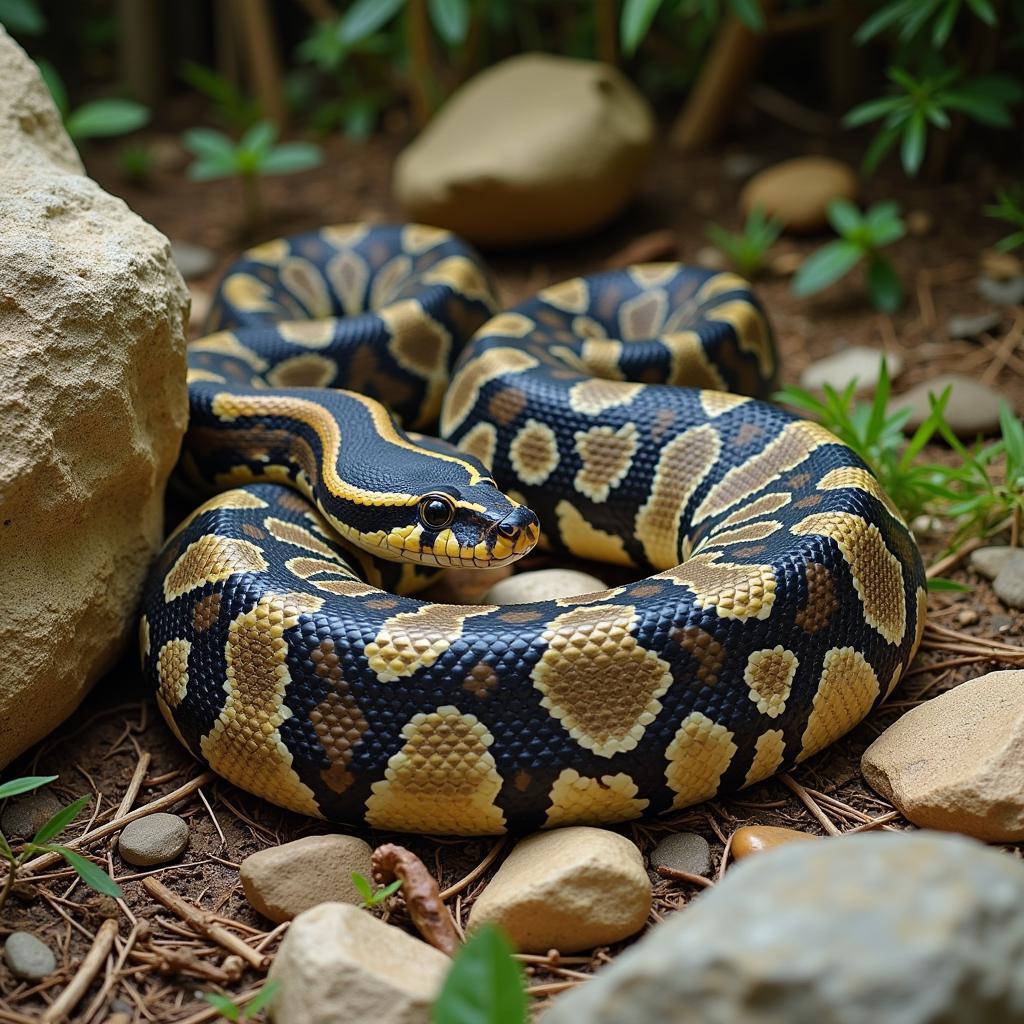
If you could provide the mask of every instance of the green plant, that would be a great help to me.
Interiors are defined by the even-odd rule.
[[[745,277],[755,277],[765,268],[765,256],[782,231],[782,222],[765,216],[763,209],[759,205],[750,211],[743,229],[737,233],[730,232],[715,224],[707,225],[706,234],[723,252],[737,271]]]
[[[101,893],[119,898],[123,898],[123,892],[113,879],[91,861],[74,851],[52,841],[64,831],[93,798],[87,794],[55,813],[16,854],[6,837],[0,832],[0,858],[7,861],[7,876],[0,891],[0,912],[5,905],[20,869],[31,855],[41,853],[55,853],[61,856],[88,886]],[[12,780],[0,785],[0,801],[38,789],[56,780],[58,776],[31,776]]]
[[[475,932],[455,956],[441,991],[432,1009],[432,1024],[525,1024],[528,1018],[528,998],[524,985],[522,969],[514,957],[511,945],[502,933],[493,925],[485,925]]]
[[[863,215],[853,203],[846,200],[834,200],[828,207],[828,220],[841,238],[825,245],[810,256],[799,269],[793,281],[793,291],[800,297],[818,292],[847,274],[861,262],[866,266],[868,295],[876,308],[888,312],[898,310],[903,298],[902,285],[891,263],[879,250],[901,238],[906,231],[896,202],[877,202]]]
[[[985,213],[989,216],[1003,220],[1014,229],[1012,233],[999,241],[995,247],[1003,251],[1009,251],[1024,245],[1024,187],[1018,187],[1012,190],[1004,188],[997,193],[997,204],[985,206]]]
[[[71,110],[65,85],[56,70],[48,61],[41,60],[36,63],[49,89],[63,121],[65,129],[76,145],[89,138],[108,137],[124,135],[139,129],[149,121],[150,113],[146,107],[134,101],[112,98],[91,101]]]
[[[351,876],[353,884],[362,897],[364,908],[372,909],[384,903],[390,896],[399,891],[402,885],[402,881],[398,879],[385,886],[380,887],[376,889],[372,886],[371,882],[358,872],[353,872]]]
[[[275,126],[269,122],[261,121],[249,128],[237,143],[221,132],[205,128],[194,128],[183,134],[183,144],[197,159],[188,167],[188,176],[194,180],[210,180],[236,176],[242,183],[247,226],[253,227],[263,221],[262,202],[258,181],[261,177],[299,172],[319,165],[322,160],[321,149],[312,143],[302,142],[275,144],[277,133]]]
[[[143,142],[130,142],[123,145],[118,149],[117,158],[119,170],[122,177],[133,184],[144,185],[150,181],[153,173],[155,160],[151,149]]]
[[[224,1019],[235,1022],[242,1022],[251,1020],[260,1011],[268,1007],[279,988],[279,983],[274,980],[268,980],[254,996],[243,1005],[240,1005],[229,997],[219,993],[211,992],[203,993],[203,997]]]
[[[11,34],[24,35],[40,35],[46,30],[46,20],[36,0],[0,0],[0,22]]]
[[[627,55],[632,55],[647,35],[656,15],[665,0],[625,0],[621,10],[620,25],[621,46]],[[725,0],[725,6],[751,29],[761,31],[765,26],[764,17],[759,0]],[[683,13],[696,14],[707,21],[718,20],[723,5],[722,0],[697,0],[696,4],[690,4],[697,9],[690,12],[684,9]],[[677,9],[684,5],[676,4]]]
[[[214,115],[225,127],[237,131],[244,131],[260,120],[262,113],[259,102],[243,93],[235,83],[214,71],[195,62],[187,61],[182,64],[179,72],[182,79],[211,101],[214,108]]]

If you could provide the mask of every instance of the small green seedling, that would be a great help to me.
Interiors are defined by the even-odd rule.
[[[89,803],[93,797],[86,795],[56,812],[18,852],[14,852],[6,837],[0,832],[0,857],[7,862],[7,876],[0,891],[0,912],[2,912],[14,884],[18,871],[32,855],[42,853],[57,853],[77,872],[84,883],[99,893],[119,898],[123,897],[123,892],[113,879],[91,861],[74,851],[51,841],[63,832]],[[58,776],[33,776],[12,780],[0,786],[0,800],[11,798],[37,789],[56,780]]]
[[[706,234],[726,256],[738,273],[747,278],[755,277],[765,269],[765,255],[778,238],[783,228],[782,221],[767,217],[759,205],[750,211],[743,229],[737,233],[730,232],[715,224],[707,225]]]
[[[358,872],[353,872],[351,876],[353,884],[363,899],[363,906],[368,909],[372,909],[384,903],[389,897],[398,892],[402,885],[402,881],[398,879],[385,886],[376,889],[372,886],[371,882]]]
[[[231,130],[245,131],[261,119],[262,111],[259,102],[248,96],[231,80],[209,68],[192,61],[185,61],[180,68],[180,75],[183,80],[211,101],[214,114],[218,121]]]
[[[511,944],[500,930],[492,925],[486,925],[475,931],[455,956],[440,993],[432,1009],[431,1024],[524,1024],[528,1019],[528,1000],[521,966],[515,958]]]
[[[277,129],[271,122],[261,121],[249,128],[237,143],[221,132],[205,128],[193,128],[183,135],[184,144],[197,158],[188,168],[188,176],[194,180],[210,180],[236,176],[242,182],[247,224],[250,229],[262,222],[263,214],[258,182],[261,177],[298,172],[320,165],[323,153],[315,144],[303,142],[276,144]]]
[[[270,979],[262,987],[246,1004],[240,1005],[229,997],[219,993],[212,992],[202,993],[203,997],[212,1007],[216,1009],[222,1018],[234,1022],[243,1022],[252,1020],[260,1011],[268,1007],[279,987],[279,982]]]
[[[799,269],[793,281],[794,294],[803,297],[820,291],[844,276],[860,263],[866,266],[868,293],[872,303],[880,311],[895,312],[903,301],[902,284],[891,263],[879,250],[902,238],[906,230],[896,202],[875,203],[865,214],[851,202],[839,199],[829,204],[828,211],[829,222],[841,237],[825,245],[810,256]]]
[[[985,214],[1003,220],[1014,229],[1012,233],[1002,239],[996,244],[996,248],[1005,252],[1024,246],[1024,186],[1013,189],[1002,189],[997,194],[997,203],[985,207]]]
[[[133,184],[142,185],[148,184],[152,177],[155,164],[155,160],[152,150],[143,142],[127,142],[119,148],[117,156],[118,165],[121,176],[127,181]]]

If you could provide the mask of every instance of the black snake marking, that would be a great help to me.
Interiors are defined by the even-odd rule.
[[[926,599],[922,559],[898,512],[857,457],[824,429],[750,397],[769,394],[777,372],[775,351],[764,313],[741,278],[672,264],[648,265],[563,283],[512,310],[497,313],[486,273],[470,249],[447,233],[428,227],[346,225],[264,244],[246,252],[220,284],[209,334],[189,350],[192,417],[181,470],[215,494],[171,535],[147,586],[141,628],[142,661],[167,722],[186,746],[231,782],[288,808],[342,822],[411,831],[474,834],[584,822],[609,823],[683,807],[789,768],[840,737],[892,691],[920,643]],[[407,597],[443,564],[496,564],[517,557],[538,541],[533,509],[544,528],[540,543],[560,552],[632,567],[647,578],[587,596],[507,607],[430,604]],[[443,442],[407,432],[430,430],[438,418]]]

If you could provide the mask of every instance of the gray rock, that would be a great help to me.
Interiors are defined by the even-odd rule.
[[[1024,553],[1020,557],[1011,558],[999,572],[993,583],[993,589],[998,598],[1011,609],[1024,609]]]
[[[697,875],[707,875],[711,869],[711,853],[709,844],[702,836],[691,832],[678,832],[665,837],[658,842],[649,857],[652,868],[664,867]]]
[[[38,790],[9,801],[0,817],[0,829],[7,838],[30,838],[58,811],[64,806],[63,802],[53,793],[48,790]]]
[[[5,961],[12,974],[21,979],[35,981],[46,977],[56,969],[56,962],[54,954],[48,946],[33,934],[25,931],[15,931],[9,935],[5,942],[4,949]]]
[[[860,835],[787,846],[732,867],[723,882],[662,924],[587,983],[555,1001],[542,1024],[879,1024],[1024,1024],[1024,866],[1013,858],[962,837],[923,832]]]
[[[979,293],[988,301],[1000,306],[1012,306],[1024,303],[1024,277],[1016,277],[1004,280],[997,279],[986,274],[980,274],[977,283]]]
[[[808,366],[801,375],[801,385],[808,390],[820,390],[826,384],[840,391],[856,378],[859,391],[871,391],[879,381],[882,358],[886,360],[890,379],[896,378],[903,368],[902,359],[896,353],[888,353],[865,346],[844,347],[832,355],[817,361]]]
[[[971,568],[989,580],[994,580],[1006,566],[1012,562],[1019,562],[1024,563],[1024,549],[1015,547],[998,545],[980,548],[970,553],[969,562]]]
[[[1002,320],[1002,315],[998,310],[974,315],[964,315],[954,316],[949,319],[947,326],[947,333],[951,339],[974,339],[983,334],[991,332],[998,328]]]
[[[215,253],[207,247],[179,240],[171,240],[171,247],[172,259],[185,280],[190,280],[201,277],[207,274],[214,268],[217,258]]]
[[[483,597],[483,604],[510,605],[578,596],[606,590],[608,585],[592,575],[575,570],[554,568],[517,573],[502,580],[492,586]]]
[[[739,152],[727,155],[722,160],[721,169],[725,178],[731,181],[744,181],[762,169],[766,164],[765,158],[755,154]]]
[[[972,378],[957,374],[942,374],[928,381],[924,381],[892,400],[891,409],[911,408],[911,415],[907,423],[907,429],[915,429],[930,414],[929,394],[940,396],[948,385],[952,390],[945,409],[945,418],[953,430],[960,436],[968,437],[997,431],[1000,404],[1004,399],[999,393]]]
[[[147,867],[166,863],[178,857],[187,847],[189,839],[189,828],[187,822],[177,815],[162,812],[148,815],[129,823],[122,831],[118,843],[118,853],[127,863],[139,867]]]

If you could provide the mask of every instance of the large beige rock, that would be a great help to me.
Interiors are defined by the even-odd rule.
[[[306,910],[326,902],[345,902],[361,905],[364,899],[352,882],[352,873],[358,873],[368,880],[372,879],[371,847],[359,837],[335,834],[309,836],[274,847],[263,849],[245,858],[240,865],[240,877],[247,900],[258,912],[278,923],[291,919]]]
[[[960,832],[989,841],[1018,842],[1024,840],[1024,670],[995,671],[963,684],[908,711],[867,748],[861,761],[865,781],[889,800],[910,820],[921,827]]]
[[[452,961],[436,949],[373,916],[370,912],[342,903],[324,903],[301,914],[291,923],[268,975],[279,986],[272,1000],[271,1017],[275,1024],[337,1024],[343,1022],[378,1024],[428,1024],[431,1007]]]
[[[510,58],[480,73],[456,92],[419,137],[401,155],[395,168],[394,191],[411,219],[448,228],[479,244],[519,244],[582,234],[612,217],[635,193],[653,143],[655,124],[649,104],[618,70],[605,64],[540,54],[527,54]]]
[[[469,918],[469,928],[490,922],[501,927],[521,952],[542,953],[554,948],[567,954],[619,941],[637,932],[646,922],[651,906],[651,885],[639,850],[631,841],[614,832],[593,827],[575,826],[538,833],[519,842],[473,905]]]
[[[184,357],[188,296],[164,237],[87,177],[35,66],[0,27],[0,436],[4,437],[0,481],[0,766],[6,763],[69,716],[92,683],[113,663],[134,631],[137,600],[146,571],[161,539],[163,487],[176,459],[187,416]]]
[[[815,232],[827,226],[827,210],[829,203],[836,199],[855,199],[857,192],[857,180],[855,172],[842,162],[827,157],[808,156],[795,158],[777,164],[755,175],[742,190],[740,198],[741,208],[747,213],[759,205],[766,214],[782,222],[785,230],[795,233]]]

